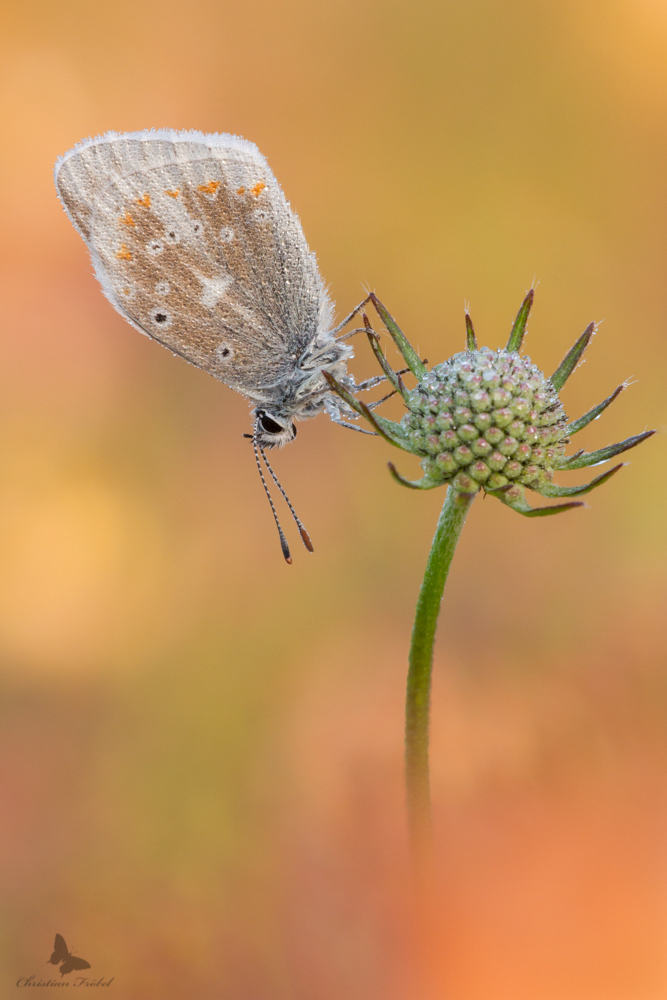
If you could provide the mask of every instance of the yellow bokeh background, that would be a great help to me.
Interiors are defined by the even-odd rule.
[[[469,0],[282,0],[117,0],[5,0],[0,5],[0,325],[0,601],[2,948],[0,995],[14,997],[18,978],[58,972],[46,963],[56,930],[119,1000],[660,1000],[667,995],[667,659],[665,655],[667,426],[667,4],[662,0]],[[492,500],[476,501],[456,557],[441,618],[434,677],[432,762],[437,844],[437,905],[425,942],[414,919],[402,789],[402,702],[411,617],[442,494],[402,491],[387,475],[388,445],[334,427],[325,417],[300,425],[298,442],[275,457],[275,466],[315,542],[313,557],[293,543],[294,565],[284,565],[247,441],[245,400],[135,333],[102,297],[81,240],[60,209],[51,179],[54,159],[87,135],[160,126],[234,132],[258,143],[299,215],[342,317],[373,287],[433,364],[464,347],[463,303],[468,301],[481,343],[502,345],[525,290],[538,282],[526,350],[549,374],[590,320],[605,320],[562,398],[576,417],[629,378],[636,383],[580,438],[591,449],[655,426],[659,435],[628,455],[629,467],[575,512],[545,521],[526,521]],[[374,369],[362,342],[351,366],[359,378]],[[401,472],[416,474],[416,460],[398,455]]]

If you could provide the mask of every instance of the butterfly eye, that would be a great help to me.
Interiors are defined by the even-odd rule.
[[[276,434],[280,433],[284,431],[284,427],[265,413],[258,414],[258,415],[261,428],[267,433]]]

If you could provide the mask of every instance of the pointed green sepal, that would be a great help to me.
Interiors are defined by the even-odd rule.
[[[478,490],[470,492],[459,490],[455,490],[454,502],[457,507],[462,508],[469,507],[472,502],[477,496]],[[453,485],[451,488],[454,489]]]
[[[397,393],[398,392],[402,396],[403,400],[407,402],[408,393],[401,378],[396,374],[387,361],[381,349],[378,336],[370,327],[369,323],[366,330],[368,339],[374,354],[387,379]],[[367,323],[367,318],[364,314],[364,322]]]
[[[583,354],[596,330],[596,323],[591,323],[566,355],[555,372],[549,380],[558,393],[562,388],[569,377],[578,364]]]
[[[370,410],[366,404],[362,403],[361,405],[367,420],[372,424],[379,435],[383,437],[390,443],[404,451],[412,451],[412,450],[399,425],[395,422],[374,414]]]
[[[331,388],[335,392],[356,412],[367,420],[378,434],[394,446],[407,451],[411,450],[398,424],[379,416],[374,415],[367,405],[359,400],[344,386],[340,383],[328,372],[324,371],[323,376]]]
[[[506,348],[507,352],[518,352],[521,347],[525,334],[527,322],[534,298],[534,289],[531,289],[526,296],[521,306],[514,322],[510,336]]]
[[[361,403],[347,388],[340,383],[327,371],[323,371],[323,375],[332,390],[338,395],[356,412],[360,415],[365,416]]]
[[[400,484],[408,488],[415,490],[426,490],[435,488],[444,484],[434,481],[426,476],[417,481],[411,481],[405,478],[398,472],[393,463],[389,462],[388,467],[393,478]]]
[[[542,507],[532,508],[528,510],[520,510],[519,512],[528,517],[543,517],[561,513],[578,507],[587,506],[582,501],[574,501],[565,503]]]
[[[656,432],[651,430],[590,453],[582,452],[565,459],[558,466],[559,470],[569,471],[601,464],[618,455],[636,446]]]
[[[561,487],[554,484],[547,484],[540,487],[538,492],[543,496],[550,498],[556,498],[583,495],[598,487],[608,480],[620,470],[625,464],[621,463],[596,478],[587,484],[573,487]]]
[[[417,379],[423,378],[427,374],[427,369],[393,318],[375,294],[371,293],[369,297],[388,331],[392,337],[406,363]]]
[[[542,517],[557,514],[581,506],[585,506],[584,502],[574,502],[534,508],[528,504],[522,490],[518,491],[515,484],[509,484],[496,490],[486,490],[488,494],[499,499],[513,510],[527,517]]]
[[[562,456],[554,458],[552,465],[554,470],[561,470],[564,468],[571,468],[570,463],[584,455],[585,453],[584,449],[581,449],[570,456]]]
[[[591,422],[599,417],[602,412],[611,404],[626,387],[624,382],[608,397],[604,401],[593,408],[584,415],[568,425],[567,432],[570,436],[578,432],[584,428]]]
[[[467,350],[471,352],[477,351],[478,347],[473,325],[470,315],[466,311],[465,316],[466,330],[467,346]]]

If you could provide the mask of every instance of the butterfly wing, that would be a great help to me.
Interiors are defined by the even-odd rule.
[[[87,961],[72,955],[68,955],[67,959],[63,963],[60,968],[60,972],[61,976],[69,974],[74,970],[83,970],[91,967]]]
[[[53,953],[48,961],[51,964],[57,965],[69,956],[69,952],[64,939],[60,934],[56,933]]]
[[[88,245],[103,290],[117,310],[137,328],[228,385],[257,400],[267,399],[267,391],[284,383],[295,373],[301,354],[331,322],[331,305],[300,226],[266,161],[253,144],[232,136],[162,130],[118,135],[113,133],[78,145],[56,164],[56,187],[67,212]]]

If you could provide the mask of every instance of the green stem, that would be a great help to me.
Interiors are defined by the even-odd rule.
[[[434,644],[438,617],[444,588],[455,549],[474,495],[460,493],[449,486],[438,522],[417,604],[410,649],[406,702],[405,752],[408,811],[412,843],[416,858],[430,852],[431,838],[431,812],[429,778],[429,725],[431,680]]]

